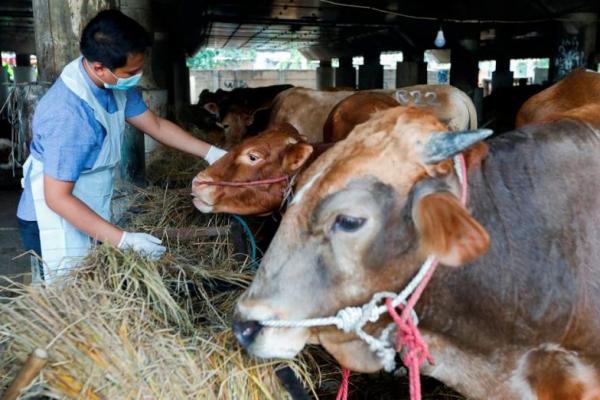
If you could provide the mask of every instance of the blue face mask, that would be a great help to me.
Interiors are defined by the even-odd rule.
[[[142,77],[142,73],[137,74],[132,76],[128,78],[123,78],[116,76],[113,72],[109,70],[109,71],[117,80],[117,84],[111,84],[104,82],[103,83],[106,89],[127,90],[134,87],[138,84]]]
[[[108,89],[121,90],[127,90],[131,88],[136,86],[139,82],[142,76],[142,73],[137,74],[128,78],[121,78],[117,76],[111,71],[109,71],[117,80],[117,84],[110,84],[105,82],[97,75],[92,67],[87,60],[85,60],[88,64],[91,71],[96,77],[98,79],[103,83],[104,87]]]

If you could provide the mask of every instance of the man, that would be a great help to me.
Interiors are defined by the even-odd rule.
[[[109,222],[114,170],[120,159],[122,134],[126,121],[165,145],[205,158],[211,164],[226,152],[193,137],[174,124],[157,116],[147,108],[138,92],[133,88],[141,78],[146,50],[150,44],[150,36],[138,23],[118,11],[106,10],[94,17],[83,30],[80,45],[82,56],[67,65],[55,83],[37,105],[32,124],[33,136],[30,156],[24,166],[23,192],[17,212],[21,234],[26,247],[40,253],[44,262],[43,274],[46,281],[54,280],[74,266],[77,259],[87,254],[93,240],[111,244],[123,249],[132,249],[156,259],[165,251],[160,239],[144,233],[125,232]]]

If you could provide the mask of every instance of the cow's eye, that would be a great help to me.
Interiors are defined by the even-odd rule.
[[[255,162],[255,161],[259,160],[259,157],[256,155],[252,153],[248,153],[248,157],[251,162]]]
[[[334,232],[337,231],[341,231],[351,233],[356,231],[361,228],[364,224],[367,218],[356,217],[340,214],[336,218],[332,228]]]

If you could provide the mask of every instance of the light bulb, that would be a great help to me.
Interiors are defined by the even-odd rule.
[[[442,28],[440,26],[440,28],[434,41],[435,47],[436,45],[439,49],[440,48],[444,46],[446,42]]]

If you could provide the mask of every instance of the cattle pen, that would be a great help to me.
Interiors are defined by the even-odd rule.
[[[600,400],[600,300],[598,259],[600,252],[600,2],[596,0],[475,1],[309,0],[0,0],[0,399],[225,399],[230,400],[489,399]]]

